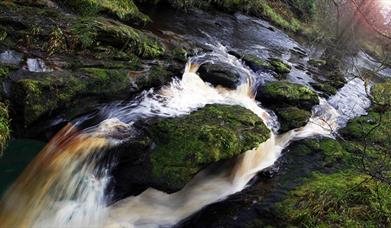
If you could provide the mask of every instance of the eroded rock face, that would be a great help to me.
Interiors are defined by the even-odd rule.
[[[114,178],[115,192],[126,195],[141,186],[146,187],[151,187],[170,192],[179,190],[195,176],[198,172],[209,164],[228,159],[255,147],[269,138],[270,132],[261,119],[250,111],[239,106],[219,105],[209,105],[184,117],[155,120],[143,128],[144,136],[137,140],[128,143],[123,148],[119,148],[120,154],[119,164],[114,170],[113,174]]]

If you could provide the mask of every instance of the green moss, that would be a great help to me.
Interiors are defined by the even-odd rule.
[[[0,64],[0,84],[2,88],[2,85],[1,85],[4,79],[8,76],[10,72],[8,67],[4,66],[1,66]]]
[[[242,59],[249,67],[255,71],[259,70],[260,69],[271,69],[273,68],[271,64],[268,62],[257,57],[258,56],[250,55],[244,55]]]
[[[156,145],[151,154],[151,161],[155,177],[163,179],[171,186],[182,186],[188,182],[192,177],[206,165],[217,161],[227,159],[244,152],[255,147],[266,140],[269,136],[269,131],[258,116],[257,116],[250,111],[238,106],[218,105],[209,105],[204,108],[192,113],[188,116],[171,119],[165,119],[152,126],[150,129],[151,138],[155,141]]]
[[[291,70],[291,66],[279,59],[273,59],[275,58],[271,59],[270,58],[270,63],[274,68],[275,71],[280,74],[285,74],[290,72]]]
[[[390,138],[391,134],[391,110],[384,113],[378,113],[371,110],[368,115],[359,117],[353,120],[348,123],[347,127],[346,127],[340,131],[345,137],[351,140],[357,141],[369,144],[376,144],[384,146],[391,146]]]
[[[7,143],[7,142],[10,138],[11,131],[10,128],[10,121],[8,113],[8,108],[5,104],[0,102],[0,155],[2,155],[2,153]]]
[[[338,141],[334,139],[328,138],[324,138],[320,139],[314,139],[308,140],[304,143],[310,150],[318,153],[322,153],[323,157],[324,157],[323,162],[323,166],[331,167],[332,166],[336,166],[340,164],[346,168],[351,168],[352,161],[354,161],[354,154],[348,152],[346,148],[347,145]]]
[[[175,48],[171,51],[172,53],[173,59],[182,63],[186,63],[187,61],[187,54],[188,54],[186,50],[183,48]]]
[[[328,83],[326,82],[324,83],[311,83],[311,85],[314,89],[319,91],[323,93],[326,97],[334,95],[337,93],[337,89]]]
[[[246,5],[245,8],[246,8],[253,14],[257,16],[263,17],[269,20],[273,23],[282,28],[295,32],[299,30],[301,26],[299,21],[297,19],[290,17],[292,18],[287,19],[285,18],[279,13],[265,0],[256,0],[252,1],[244,1]]]
[[[16,82],[12,87],[13,96],[11,98],[23,112],[25,124],[29,125],[43,115],[48,114],[60,107],[65,107],[79,95],[83,95],[104,96],[108,95],[113,96],[127,93],[130,82],[126,71],[94,68],[87,68],[74,75],[65,72],[59,75],[52,75],[48,74],[37,79],[23,79]]]
[[[121,20],[126,21],[130,21],[137,22],[146,23],[150,21],[149,17],[139,11],[139,10],[132,0],[98,0],[100,1],[94,0],[59,0],[62,4],[67,6],[79,13],[85,16],[95,15],[99,13],[106,13],[110,15],[114,16]]]
[[[141,57],[148,58],[156,58],[164,54],[165,50],[163,46],[158,41],[147,36],[145,34],[138,30],[121,23],[103,18],[93,18],[87,17],[79,19],[79,20],[71,26],[71,31],[74,35],[78,43],[84,48],[94,48],[101,45],[107,45],[129,50]]]
[[[137,90],[140,90],[153,87],[158,87],[167,84],[171,79],[172,74],[163,66],[153,66],[149,71],[148,73],[144,75],[140,75],[136,78],[134,80],[134,84],[137,88]]]
[[[279,119],[280,125],[281,123],[280,131],[285,132],[289,130],[304,126],[308,121],[311,116],[311,112],[297,108],[298,107],[288,107],[284,108],[279,108],[275,111]]]
[[[88,94],[92,94],[109,95],[107,94],[115,95],[123,92],[128,90],[130,84],[130,80],[126,70],[107,69],[99,68],[83,68],[83,71],[87,72],[89,76],[88,79],[89,83],[86,83],[86,90],[81,92]]]
[[[385,109],[389,109],[391,106],[391,80],[388,80],[384,83],[375,84],[372,88],[371,93],[371,94],[376,105],[381,107],[377,107],[378,109],[380,108],[384,110]]]
[[[299,11],[300,13],[300,18],[306,20],[306,21],[310,21],[315,15],[316,9],[316,1],[314,0],[293,0],[292,2],[293,7]]]
[[[325,65],[327,62],[326,60],[316,59],[309,59],[308,61],[308,65],[309,64],[313,66],[317,67]]]
[[[391,191],[390,186],[371,180],[368,176],[347,172],[335,173],[330,175],[324,174],[316,174],[302,185],[290,193],[288,197],[277,206],[285,219],[291,224],[309,227],[327,227],[331,226],[344,227],[376,227],[380,224],[387,226],[390,225],[391,207]]]
[[[302,108],[306,110],[311,110],[312,106],[318,104],[319,100],[317,94],[306,86],[301,85],[287,82],[280,81],[278,82],[272,82],[268,83],[262,87],[260,93],[260,97],[261,101],[267,103],[265,104],[269,104],[278,105],[287,104],[295,106]]]
[[[280,9],[283,7],[276,7],[271,4],[270,5],[270,1],[264,0],[170,0],[169,3],[173,6],[177,8],[187,9],[193,7],[206,9],[215,8],[222,11],[232,13],[240,11],[251,14],[255,16],[260,17],[267,19],[278,26],[284,29],[295,32],[299,31],[301,27],[301,23],[297,19],[293,17],[288,7],[284,7],[284,10]],[[304,8],[312,4],[301,4],[299,9],[303,9],[306,13],[313,8]],[[303,1],[295,0],[301,3]]]
[[[2,30],[0,30],[0,41],[4,41],[7,37],[7,32]]]

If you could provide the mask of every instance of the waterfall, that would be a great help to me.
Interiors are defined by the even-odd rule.
[[[132,131],[132,123],[139,119],[152,116],[171,117],[186,115],[195,110],[206,105],[215,103],[222,104],[240,105],[254,112],[271,129],[278,129],[277,119],[270,111],[263,108],[254,98],[253,92],[257,77],[235,57],[228,54],[224,46],[216,45],[211,53],[191,58],[187,64],[182,79],[175,79],[168,85],[157,91],[153,90],[145,91],[133,101],[125,105],[117,103],[103,108],[101,112],[108,118],[97,126],[81,130],[74,126],[68,125],[56,135],[32,162],[5,195],[0,204],[0,227],[148,227],[171,226],[210,204],[224,199],[228,196],[244,189],[252,178],[260,171],[273,165],[280,156],[283,149],[295,140],[319,135],[329,137],[347,121],[339,120],[362,115],[365,110],[345,116],[338,108],[333,106],[323,98],[319,105],[313,108],[313,115],[306,126],[278,135],[272,132],[269,139],[257,147],[242,154],[218,170],[206,169],[198,174],[181,190],[173,194],[169,194],[152,189],[148,189],[139,195],[126,198],[110,206],[106,205],[105,191],[109,179],[108,172],[110,165],[102,165],[98,162],[104,149],[122,142],[111,136]],[[214,87],[203,81],[196,73],[198,66],[207,61],[222,61],[236,67],[241,75],[241,83],[234,91],[220,87]],[[341,104],[351,101],[338,94],[329,100]],[[84,120],[80,119],[76,126]],[[363,102],[364,106],[369,104]]]

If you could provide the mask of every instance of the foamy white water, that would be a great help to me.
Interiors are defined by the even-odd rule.
[[[96,166],[94,162],[82,165],[80,160],[72,160],[68,162],[69,166],[61,167],[59,172],[68,170],[66,178],[60,179],[66,186],[64,191],[70,191],[64,200],[56,194],[65,195],[61,192],[51,192],[56,196],[51,199],[49,194],[43,196],[43,201],[39,202],[40,208],[29,207],[25,211],[29,220],[22,223],[37,227],[149,227],[172,226],[206,206],[210,204],[224,199],[228,196],[244,189],[252,178],[260,171],[273,165],[280,156],[283,149],[295,140],[316,136],[333,137],[333,133],[346,123],[348,119],[364,114],[369,104],[361,92],[364,85],[352,80],[328,101],[320,98],[320,104],[313,108],[313,115],[307,125],[280,135],[271,134],[270,138],[258,147],[248,151],[237,157],[234,164],[228,164],[217,172],[207,169],[201,172],[181,190],[172,194],[167,194],[153,189],[149,189],[137,196],[124,199],[106,208],[105,193],[109,177],[104,169],[100,176],[95,176]],[[218,45],[213,52],[190,60],[186,67],[182,80],[176,79],[169,85],[156,92],[152,90],[144,92],[136,101],[124,106],[110,106],[108,110],[108,119],[96,127],[88,129],[89,135],[95,137],[110,136],[112,132],[119,128],[131,131],[133,121],[137,119],[154,116],[171,117],[185,115],[208,104],[223,104],[240,105],[250,110],[262,119],[270,129],[278,129],[278,123],[276,117],[267,110],[262,108],[254,98],[253,87],[259,79],[237,59],[227,53],[225,47]],[[203,81],[196,73],[198,65],[207,61],[222,61],[236,67],[241,76],[241,84],[234,90],[211,86]],[[360,108],[356,110],[353,103],[361,104]],[[67,147],[65,151],[72,152],[72,148]],[[345,110],[355,109],[349,113]],[[74,171],[76,176],[71,177]],[[33,201],[31,205],[37,205]],[[97,145],[93,144],[88,147]]]
[[[324,99],[320,99],[320,104],[314,108],[312,117],[306,126],[293,130],[281,135],[276,135],[272,134],[271,137],[257,148],[248,151],[238,157],[234,166],[228,167],[224,170],[213,175],[210,174],[209,170],[205,170],[197,175],[185,188],[173,194],[169,194],[153,189],[149,189],[137,196],[127,198],[118,202],[112,206],[108,208],[108,217],[105,223],[105,227],[149,227],[170,226],[174,225],[207,205],[224,199],[228,196],[244,189],[252,178],[260,171],[273,165],[280,156],[283,149],[293,141],[314,136],[318,136],[333,137],[333,135],[343,124],[347,124],[345,120],[365,113],[365,110],[359,109],[346,115],[344,105],[335,108]],[[251,110],[266,122],[269,122],[270,115],[256,103],[249,93],[242,93],[246,89],[239,87],[239,90],[229,91],[216,89],[206,86],[207,90],[212,89],[213,93],[217,93],[228,103],[233,103],[241,105]],[[352,81],[335,96],[330,99],[339,103],[350,102],[353,98],[357,101],[364,99],[363,108],[368,105],[361,93],[353,93],[348,96],[343,96],[346,90],[351,89],[352,84],[357,83]],[[198,89],[204,86],[198,76],[191,72],[186,72],[182,81],[195,82],[199,85]]]

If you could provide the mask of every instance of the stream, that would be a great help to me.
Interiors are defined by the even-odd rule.
[[[53,227],[167,227],[174,226],[209,205],[224,200],[229,196],[245,189],[258,172],[273,166],[287,146],[297,140],[314,137],[333,137],[351,119],[365,114],[370,105],[370,101],[365,93],[366,85],[361,79],[353,77],[354,69],[346,74],[347,83],[335,95],[328,98],[320,98],[320,104],[313,107],[311,120],[303,127],[294,129],[282,134],[278,134],[279,125],[276,115],[255,99],[255,92],[259,86],[267,82],[278,80],[272,72],[263,71],[255,72],[249,68],[238,58],[230,54],[233,51],[255,55],[263,60],[272,57],[282,58],[292,66],[292,70],[284,80],[305,85],[311,87],[310,82],[315,82],[316,78],[312,77],[307,62],[311,57],[318,57],[316,52],[305,46],[301,45],[286,34],[265,21],[240,14],[230,15],[197,11],[185,16],[178,12],[165,11],[150,14],[154,22],[148,29],[168,42],[181,42],[193,47],[201,48],[196,54],[188,59],[183,75],[173,79],[170,84],[158,89],[150,89],[142,92],[130,101],[113,102],[100,107],[99,113],[82,116],[62,129],[31,162],[3,197],[6,201],[0,211],[0,226]],[[138,195],[125,198],[111,204],[106,204],[111,195],[106,191],[110,182],[110,171],[116,162],[99,163],[106,149],[122,144],[125,139],[134,137],[137,133],[133,125],[138,121],[153,117],[167,118],[187,115],[208,104],[219,104],[238,105],[249,109],[261,119],[271,131],[270,139],[217,168],[209,167],[199,173],[180,191],[170,194],[150,188]],[[198,67],[204,63],[224,64],[233,69],[240,77],[237,87],[233,90],[220,87],[215,87],[203,81],[197,73]],[[375,68],[376,64],[367,55],[359,54],[356,62],[360,67]],[[93,125],[85,124],[98,115],[103,120]],[[23,220],[13,215],[21,213],[25,214]]]

